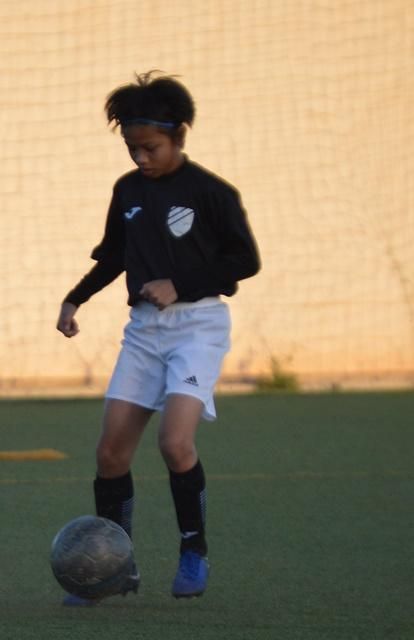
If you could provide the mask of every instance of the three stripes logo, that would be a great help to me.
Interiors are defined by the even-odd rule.
[[[174,237],[181,237],[187,233],[191,229],[195,214],[194,210],[190,208],[179,206],[174,206],[169,209],[167,220],[167,226]]]
[[[199,386],[197,379],[195,375],[191,376],[190,376],[183,381],[186,383],[195,386]]]

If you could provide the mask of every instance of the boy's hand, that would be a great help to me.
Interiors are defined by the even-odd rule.
[[[144,284],[139,294],[146,300],[154,305],[160,310],[162,310],[177,300],[177,294],[173,282],[169,279],[159,279]]]
[[[61,307],[60,314],[57,323],[57,330],[63,333],[63,335],[69,338],[75,336],[79,332],[79,328],[78,324],[74,318],[74,316],[77,310],[76,306],[68,302],[64,302]]]

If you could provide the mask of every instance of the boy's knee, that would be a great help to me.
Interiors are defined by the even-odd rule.
[[[120,476],[128,472],[130,464],[130,459],[110,443],[106,442],[100,442],[97,447],[96,452],[96,458],[98,474],[104,477],[113,477]]]
[[[185,470],[192,466],[193,459],[196,459],[196,452],[194,443],[185,439],[175,437],[170,435],[160,434],[159,439],[159,448],[164,460],[169,468],[172,470],[181,471],[183,467]]]

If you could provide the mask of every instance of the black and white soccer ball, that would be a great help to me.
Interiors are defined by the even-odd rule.
[[[59,583],[67,592],[86,599],[99,599],[120,593],[127,577],[133,572],[134,564],[133,546],[131,540],[122,527],[108,519],[90,515],[84,515],[68,522],[56,535],[52,543],[50,562],[53,573]]]

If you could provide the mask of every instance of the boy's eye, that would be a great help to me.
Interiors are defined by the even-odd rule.
[[[157,149],[158,145],[154,145],[156,146],[143,146],[142,149],[147,152],[151,153],[155,151]],[[134,154],[138,151],[138,148],[134,146],[131,146],[127,145],[127,146],[129,153]]]

